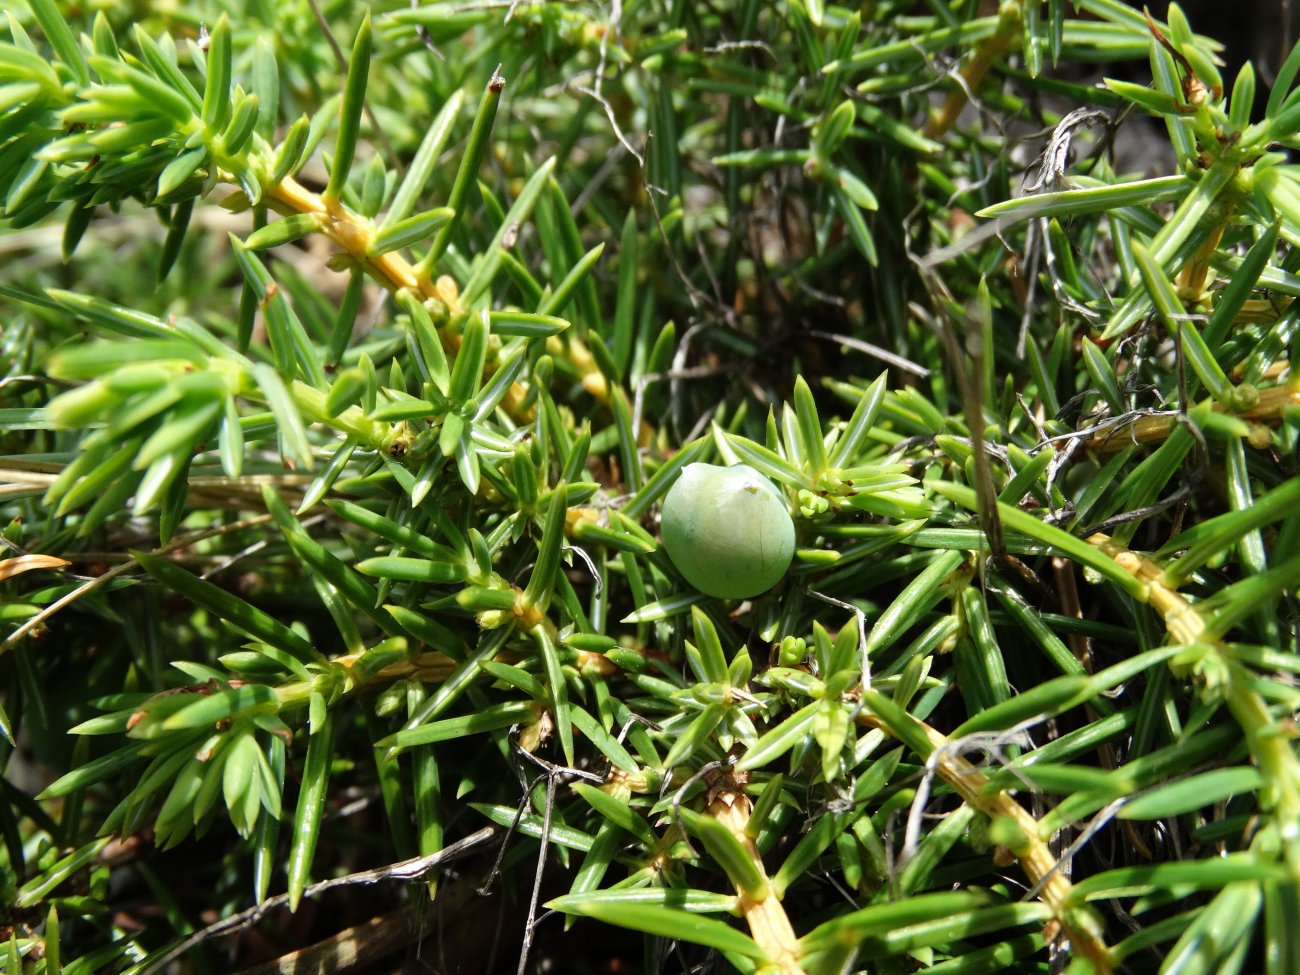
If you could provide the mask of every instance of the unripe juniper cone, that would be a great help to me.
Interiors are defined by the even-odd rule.
[[[783,577],[792,562],[796,536],[787,503],[774,483],[747,465],[724,467],[701,463],[687,465],[665,499],[662,512],[662,538],[670,559],[688,582],[707,595],[723,598],[746,598],[767,591]]]

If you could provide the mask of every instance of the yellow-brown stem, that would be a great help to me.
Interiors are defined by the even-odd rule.
[[[1169,437],[1177,422],[1177,416],[1163,415],[1141,417],[1128,426],[1115,429],[1093,436],[1086,444],[1090,451],[1105,455],[1114,454],[1131,444],[1148,445],[1162,442]],[[1246,410],[1232,411],[1219,402],[1210,405],[1215,412],[1229,413],[1249,423],[1274,425],[1281,422],[1286,410],[1300,407],[1300,386],[1285,385],[1266,388],[1258,392],[1258,400],[1254,406]]]
[[[960,71],[961,79],[939,109],[930,115],[925,128],[925,135],[930,138],[939,138],[954,124],[971,97],[978,92],[988,71],[1008,50],[1020,33],[1021,13],[1019,0],[1003,0],[999,10],[999,22],[995,33],[986,39],[974,56]]]
[[[769,883],[762,898],[751,898],[738,888],[738,906],[754,939],[771,963],[763,970],[784,975],[806,975],[801,963],[798,939],[780,901]],[[760,873],[766,878],[760,854],[746,831],[753,805],[746,794],[737,787],[721,789],[708,805],[708,813],[724,825],[745,850]]]
[[[1224,638],[1210,629],[1200,611],[1170,585],[1163,567],[1098,532],[1087,541],[1114,559],[1116,563],[1146,585],[1146,601],[1162,616],[1172,644],[1203,647],[1218,658],[1221,666],[1216,669],[1217,690],[1243,731],[1248,749],[1267,782],[1261,794],[1262,806],[1270,813],[1284,844],[1284,856],[1293,873],[1300,878],[1300,759],[1292,746],[1293,735],[1287,734],[1272,716],[1265,698],[1255,689],[1256,675],[1238,661]]]
[[[991,819],[1010,818],[1025,838],[1023,845],[1012,851],[1032,885],[1038,889],[1038,898],[1052,910],[1054,917],[1070,941],[1072,952],[1090,962],[1096,975],[1109,975],[1114,970],[1111,954],[1102,937],[1100,924],[1087,909],[1066,908],[1072,885],[1063,873],[1056,870],[1057,860],[1040,837],[1039,822],[1006,792],[988,789],[989,781],[984,774],[954,750],[949,739],[928,724],[919,721],[935,750],[932,760],[937,774],[969,805]],[[861,712],[859,722],[897,736],[889,726],[872,713]]]
[[[367,251],[374,236],[374,228],[337,202],[329,203],[291,178],[287,178],[278,185],[267,190],[268,203],[278,212],[315,214],[324,219],[323,233],[371,273],[374,278],[390,290],[411,289],[425,298],[436,298],[444,302],[453,314],[461,312],[459,297],[450,278],[435,279],[417,274],[415,269],[398,250],[379,255],[368,255]]]
[[[1184,303],[1193,304],[1200,302],[1204,297],[1206,284],[1212,269],[1209,262],[1217,250],[1230,214],[1230,210],[1224,217],[1224,221],[1215,228],[1178,276],[1178,294]]]
[[[368,253],[374,237],[374,226],[335,201],[327,201],[289,177],[278,185],[267,189],[266,196],[269,205],[279,213],[313,213],[323,219],[322,232],[385,288],[393,292],[408,289],[426,299],[436,299],[444,303],[452,315],[463,313],[456,282],[448,276],[434,277],[419,272],[398,250],[374,256]],[[582,373],[582,386],[601,403],[608,406],[610,393],[591,353],[580,339],[572,336],[557,349]],[[518,419],[527,420],[529,416],[522,405],[527,391],[525,386],[516,382],[503,400],[506,409]],[[445,346],[452,352],[459,345],[459,335],[440,333]]]

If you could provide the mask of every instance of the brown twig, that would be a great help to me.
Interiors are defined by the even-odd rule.
[[[349,971],[361,965],[369,965],[401,949],[421,936],[420,928],[414,921],[410,908],[404,906],[339,932],[308,947],[290,952],[274,960],[241,971],[238,975],[300,975],[306,971],[316,975],[332,975]]]
[[[97,589],[104,586],[137,565],[133,557],[83,584],[45,607],[38,613],[26,621],[0,642],[0,655],[14,646],[24,637],[63,609]],[[161,555],[178,548],[183,548],[206,539],[260,525],[270,521],[270,515],[258,515],[236,522],[202,530],[179,537],[153,550],[152,554]]]
[[[415,882],[422,880],[445,864],[464,857],[493,838],[499,832],[495,826],[487,826],[437,852],[376,868],[318,882],[303,890],[304,898],[313,898],[329,890],[344,886],[367,885],[388,881]],[[153,960],[142,970],[141,975],[152,975],[196,945],[215,937],[224,936],[251,926],[271,911],[288,905],[288,893],[269,898],[242,912],[220,920],[190,935]],[[343,932],[323,944],[336,944],[356,928]],[[266,971],[300,971],[295,968],[285,969],[276,967]]]

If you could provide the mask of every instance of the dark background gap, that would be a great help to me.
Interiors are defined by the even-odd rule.
[[[1230,87],[1243,63],[1250,60],[1255,66],[1257,79],[1256,108],[1261,112],[1277,70],[1295,43],[1300,29],[1300,0],[1184,0],[1179,4],[1196,33],[1221,41],[1226,46],[1221,55],[1224,62],[1221,71],[1226,89]],[[1149,7],[1153,15],[1163,19],[1168,6],[1165,2],[1144,3],[1139,0],[1126,0],[1134,9]]]

